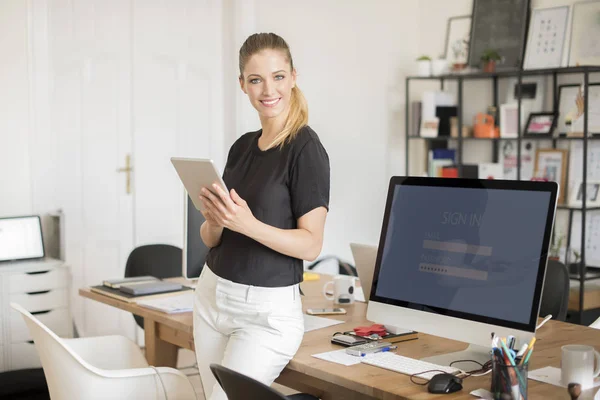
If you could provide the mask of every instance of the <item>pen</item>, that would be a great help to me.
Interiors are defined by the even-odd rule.
[[[361,352],[360,356],[363,357],[367,355],[368,354],[372,354],[380,352],[386,352],[397,348],[397,346],[386,346],[388,347],[379,348],[367,353],[365,352]]]

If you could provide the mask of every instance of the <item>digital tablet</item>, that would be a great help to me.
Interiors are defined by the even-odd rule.
[[[204,207],[199,197],[201,193],[201,189],[204,187],[214,192],[212,185],[216,182],[225,192],[230,193],[222,179],[221,175],[215,166],[213,161],[209,159],[199,159],[172,157],[171,161],[177,172],[188,194],[196,209],[200,211],[204,211]]]

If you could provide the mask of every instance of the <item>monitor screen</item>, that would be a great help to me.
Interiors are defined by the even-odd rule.
[[[8,261],[43,258],[45,256],[42,235],[41,224],[39,216],[24,216],[22,217],[0,218],[0,261]]]
[[[201,212],[196,209],[186,192],[185,194],[184,217],[184,236],[183,261],[183,277],[190,279],[195,279],[199,277],[207,256],[209,250],[202,240],[200,234],[200,227],[205,220]]]
[[[457,180],[434,180],[440,185],[418,185],[404,184],[400,181],[390,189],[376,268],[371,300],[409,308],[533,332],[538,312],[554,210],[553,196],[550,190],[528,190],[525,182],[497,183],[484,186],[480,183],[472,183],[472,187],[454,186],[448,182]]]

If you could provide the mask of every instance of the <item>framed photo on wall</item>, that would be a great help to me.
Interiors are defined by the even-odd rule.
[[[525,56],[524,69],[533,69],[556,68],[561,67],[569,14],[569,6],[554,7],[539,9],[534,9],[531,16],[529,28],[528,39],[525,51]]]
[[[595,207],[600,206],[600,181],[589,181],[588,179],[586,191],[586,207]],[[582,207],[583,191],[583,182],[580,180],[574,183],[575,184],[573,189],[570,194],[569,199],[569,206],[576,207]]]
[[[600,65],[600,0],[589,0],[587,1],[580,1],[573,4],[569,58],[569,66]]]
[[[538,179],[543,179],[556,182],[560,185],[560,189],[558,201],[559,204],[564,204],[566,191],[567,177],[568,151],[564,149],[537,149],[534,171],[534,177]]]
[[[469,15],[462,16],[452,17],[448,19],[445,46],[445,55],[444,57],[451,66],[455,69],[459,69],[468,62],[471,23],[471,16]]]

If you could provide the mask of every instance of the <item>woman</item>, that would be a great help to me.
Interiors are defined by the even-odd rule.
[[[297,351],[304,333],[302,306],[299,294],[299,285],[303,276],[303,260],[312,261],[319,255],[322,247],[324,226],[329,205],[330,173],[328,156],[317,135],[308,125],[308,112],[305,99],[296,85],[296,74],[288,45],[282,38],[272,33],[250,35],[239,51],[240,85],[259,115],[262,129],[244,134],[231,146],[223,176],[230,194],[216,186],[203,189],[201,199],[206,207],[200,233],[203,241],[211,249],[196,288],[194,311],[194,339],[199,370],[207,400],[227,399],[208,367],[212,363],[218,363],[269,385],[273,382]]]

